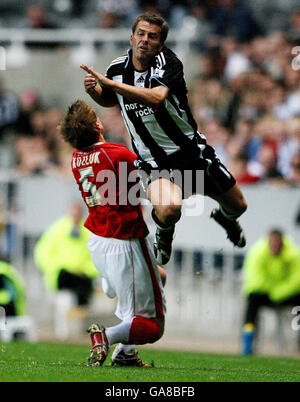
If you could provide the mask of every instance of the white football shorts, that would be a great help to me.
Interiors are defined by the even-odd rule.
[[[108,297],[112,298],[117,297],[118,299],[115,315],[122,320],[128,320],[137,315],[152,318],[164,317],[166,309],[166,305],[164,292],[156,261],[149,242],[147,238],[122,240],[111,238],[102,237],[91,233],[88,244],[93,262],[102,277],[102,284],[103,290]]]

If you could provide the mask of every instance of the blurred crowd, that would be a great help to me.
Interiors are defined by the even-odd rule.
[[[295,35],[299,34],[297,27],[289,27],[289,16],[299,5],[299,0],[155,0],[28,0],[24,1],[16,0],[1,0],[0,7],[0,27],[50,28],[76,28],[80,27],[93,28],[105,28],[130,27],[133,19],[137,14],[146,11],[162,14],[168,21],[172,29],[179,29],[185,24],[195,25],[201,32],[219,34],[235,34],[239,40],[249,40],[259,33],[265,33],[275,30],[284,30],[291,29],[291,33],[296,28]],[[268,24],[264,23],[266,14],[268,18]]]
[[[192,43],[193,51],[198,53],[198,73],[192,80],[188,80],[190,105],[198,124],[199,130],[205,134],[209,144],[214,146],[219,157],[229,168],[240,184],[254,184],[264,182],[285,186],[300,186],[300,104],[299,69],[297,46],[300,42],[300,0],[255,0],[249,1],[227,0],[159,0],[155,1],[135,0],[87,0],[63,0],[35,2],[18,2],[20,15],[16,21],[17,11],[12,18],[10,12],[14,1],[2,0],[0,7],[1,12],[0,25],[39,28],[54,28],[75,26],[77,22],[86,27],[99,27],[103,28],[128,27],[139,12],[150,11],[162,14],[168,21],[172,29],[193,28],[197,33]],[[37,92],[29,90],[15,95],[0,82],[0,167],[13,169],[17,176],[32,174],[57,175],[68,178],[71,173],[69,164],[71,149],[57,136],[57,127],[63,112],[57,107],[47,107]],[[107,140],[130,146],[129,138],[117,108],[109,108],[100,112],[106,131]]]

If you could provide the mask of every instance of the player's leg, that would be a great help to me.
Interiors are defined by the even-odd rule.
[[[176,222],[181,218],[182,195],[182,191],[179,186],[169,180],[164,178],[160,178],[150,183],[147,190],[147,195],[149,200],[153,206],[152,217],[157,227],[154,245],[154,251],[157,262],[162,265],[166,264],[170,259],[172,248],[172,241]]]
[[[167,277],[165,269],[164,270],[161,266],[157,265],[157,266],[159,273],[162,283],[163,287],[165,287]]]
[[[150,366],[146,364],[138,357],[138,352],[134,344],[130,345],[119,343],[115,348],[111,358],[112,364],[116,364],[122,366],[128,365],[132,366],[133,365],[141,367],[146,367]],[[166,271],[161,267],[157,265],[157,266],[163,287],[165,287],[166,281]],[[158,324],[160,327],[160,333],[161,331],[160,337],[164,331],[164,320],[158,320]]]
[[[112,239],[103,239],[98,236],[91,235],[93,242],[88,242],[94,264],[110,285],[108,288],[114,291],[118,299],[116,315],[123,321],[119,324],[106,329],[94,323],[89,329],[92,342],[92,349],[89,361],[90,365],[102,365],[106,358],[111,345],[119,342],[130,345],[137,344],[154,343],[162,334],[162,320],[157,321],[157,318],[163,318],[163,300],[161,282],[157,268],[152,266],[148,248],[144,240],[131,241]],[[136,365],[141,365],[136,354]],[[156,309],[160,309],[161,314],[156,315]],[[140,311],[144,316],[147,311],[148,317],[140,316]],[[97,245],[97,236],[100,240]]]
[[[244,232],[237,219],[245,212],[247,208],[247,204],[239,187],[236,183],[234,186],[225,192],[218,195],[210,195],[210,197],[216,200],[219,204],[221,208],[215,208],[211,213],[211,217],[218,223],[226,230],[227,236],[232,243],[236,246],[241,248],[246,246],[246,238]]]
[[[246,241],[244,233],[240,225],[237,220],[247,209],[247,203],[238,185],[233,177],[223,164],[216,158],[211,164],[205,173],[205,184],[206,194],[218,202],[221,208],[215,208],[211,213],[211,217],[226,230],[228,239],[237,247],[243,247],[246,245]]]
[[[92,280],[84,275],[77,275],[62,269],[60,272],[58,279],[58,289],[67,289],[73,292],[77,299],[77,304],[80,306],[85,306],[88,304],[93,288]]]
[[[135,283],[134,288],[135,298],[134,302],[136,315],[133,320],[130,332],[130,343],[141,344],[148,343],[152,343],[156,341],[163,335],[164,329],[165,298],[163,292],[163,287],[166,280],[166,275],[164,269],[156,265],[156,261],[151,249],[150,243],[145,239],[140,239],[138,243],[134,242],[133,253],[133,259],[135,263]],[[113,364],[124,365],[131,365],[130,356],[122,345],[118,345],[113,354],[111,359]],[[145,365],[139,358],[135,364],[141,367],[141,363]],[[152,333],[152,339],[148,338]],[[130,352],[134,355],[134,349]]]
[[[255,337],[257,330],[257,324],[259,311],[262,306],[272,306],[273,304],[269,298],[266,294],[256,293],[252,293],[247,296],[245,316],[243,328],[242,339],[242,355],[252,355],[254,352],[254,345]]]

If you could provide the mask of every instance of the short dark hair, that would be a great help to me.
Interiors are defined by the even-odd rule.
[[[274,236],[283,237],[283,233],[282,229],[278,228],[272,228],[271,230],[270,228],[269,235],[269,236],[273,235]]]
[[[164,18],[159,15],[147,12],[137,16],[133,24],[132,29],[132,33],[134,33],[139,22],[141,21],[145,21],[152,24],[159,26],[161,28],[160,39],[161,43],[163,44],[166,40],[168,35],[169,29],[168,23],[164,20]]]
[[[95,112],[93,108],[85,102],[81,100],[77,100],[68,108],[68,112],[60,123],[58,127],[64,140],[69,143],[75,148],[83,150],[89,147],[98,141],[99,137],[99,133],[96,126],[97,121],[97,117]]]

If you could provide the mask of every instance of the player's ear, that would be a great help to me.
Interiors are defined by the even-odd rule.
[[[96,125],[98,131],[101,136],[103,136],[104,132],[104,129],[102,124],[99,118],[97,118]]]
[[[133,33],[132,35],[131,33],[130,38],[130,45],[132,46]]]

